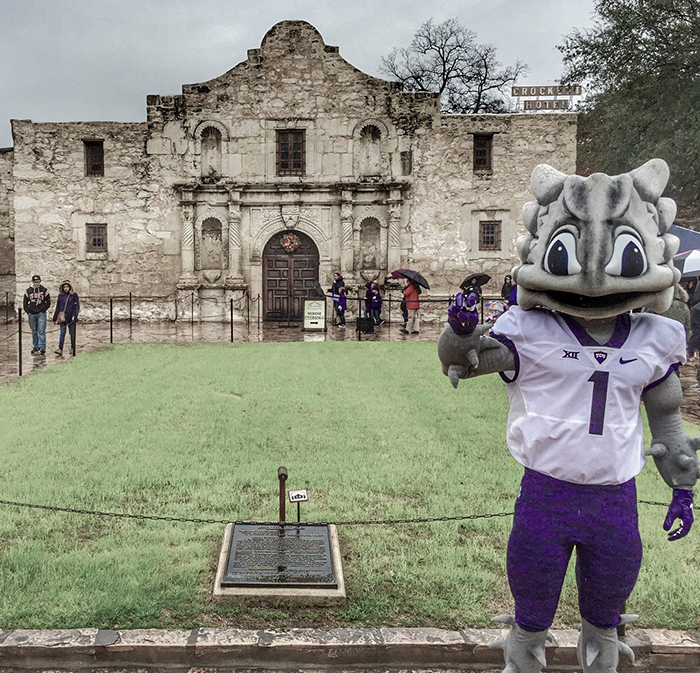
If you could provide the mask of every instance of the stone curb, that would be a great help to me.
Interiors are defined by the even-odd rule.
[[[429,667],[456,667],[501,670],[503,652],[488,646],[506,635],[507,629],[470,629],[457,632],[433,628],[322,629],[293,629],[283,632],[205,628],[190,630],[128,630],[120,631],[89,629],[65,630],[0,630],[0,669],[63,669],[172,666],[278,669],[364,667],[424,668]],[[638,661],[633,665],[621,663],[621,670],[633,670],[638,673],[670,669],[697,673],[700,669],[700,632],[653,629],[630,629],[625,640],[635,652]],[[577,669],[576,649],[577,630],[554,630],[554,643],[547,646],[548,672]]]

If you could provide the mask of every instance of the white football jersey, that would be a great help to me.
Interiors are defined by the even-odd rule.
[[[491,331],[491,336],[506,344],[515,355],[516,371],[500,374],[506,382],[510,405],[507,432],[508,448],[516,460],[524,466],[564,481],[585,484],[620,484],[637,475],[644,465],[643,429],[640,407],[641,396],[645,390],[659,384],[685,361],[686,346],[684,328],[676,321],[653,314],[625,314],[618,316],[614,333],[607,343],[600,345],[572,318],[559,313],[536,309],[525,311],[515,306],[498,318]]]

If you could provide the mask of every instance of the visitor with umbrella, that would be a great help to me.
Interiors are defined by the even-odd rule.
[[[421,286],[429,290],[429,285],[426,279],[418,272],[414,270],[401,268],[391,272],[391,276],[395,278],[405,278],[408,282],[402,291],[406,303],[406,307],[408,314],[408,319],[405,328],[399,330],[403,333],[419,334],[420,328],[420,316],[419,318]]]

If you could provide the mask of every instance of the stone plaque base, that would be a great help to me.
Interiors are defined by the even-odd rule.
[[[252,605],[274,606],[278,605],[339,606],[345,604],[346,598],[336,526],[289,526],[241,524],[228,524],[223,539],[216,576],[213,596],[216,601]]]

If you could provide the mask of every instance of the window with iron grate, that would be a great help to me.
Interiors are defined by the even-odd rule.
[[[84,140],[85,169],[85,175],[89,177],[99,177],[104,176],[104,142],[101,140]]]
[[[473,167],[474,172],[492,172],[492,153],[493,135],[473,135],[474,146]]]
[[[276,142],[277,175],[305,175],[305,160],[306,156],[305,137],[305,129],[277,129]]]
[[[86,224],[86,252],[107,252],[107,224],[97,223],[99,224]]]
[[[501,221],[498,220],[479,221],[479,250],[489,251],[492,250],[501,250]]]

